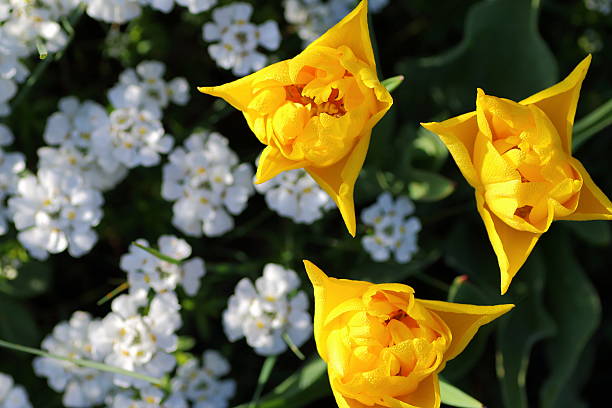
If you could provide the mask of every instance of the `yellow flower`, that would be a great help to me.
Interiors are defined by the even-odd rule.
[[[304,261],[307,272],[314,287],[315,303],[314,334],[319,354],[328,365],[329,379],[336,402],[340,408],[436,408],[440,406],[438,374],[445,366],[446,362],[461,353],[480,327],[509,311],[514,305],[484,306],[463,305],[439,301],[416,299],[412,288],[402,284],[374,284],[366,282],[330,278],[312,263]]]
[[[201,92],[221,97],[244,114],[248,124],[261,143],[267,146],[261,154],[255,182],[262,183],[287,170],[304,168],[335,201],[350,233],[354,236],[356,228],[353,195],[354,185],[366,156],[372,129],[392,105],[392,97],[377,78],[375,61],[367,25],[367,0],[363,0],[350,14],[292,59],[279,62],[233,82],[215,87],[200,87]]]
[[[565,80],[518,103],[509,100],[486,95],[480,88],[477,93],[476,111],[438,123],[424,123],[424,127],[438,134],[448,148],[465,178],[475,189],[477,206],[498,259],[501,275],[501,294],[506,292],[514,276],[526,260],[541,235],[548,230],[553,220],[583,220],[612,219],[612,203],[595,184],[581,163],[572,156],[572,129],[581,86],[591,61],[589,54]]]

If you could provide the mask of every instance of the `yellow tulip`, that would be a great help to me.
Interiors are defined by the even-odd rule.
[[[438,374],[445,366],[446,362],[460,354],[481,326],[490,322],[512,309],[515,305],[479,306],[456,304],[440,301],[416,299],[412,288],[402,284],[374,284],[367,282],[330,278],[312,263],[304,261],[307,273],[314,287],[315,304],[314,333],[318,351],[321,357],[328,365],[328,374],[332,390],[339,408],[436,408],[440,406],[440,396]]]
[[[256,176],[256,183],[262,183],[287,170],[304,168],[335,201],[351,235],[355,235],[356,226],[353,196],[354,185],[364,162],[369,144],[372,129],[392,105],[392,97],[377,78],[375,60],[369,35],[367,19],[367,0],[363,0],[349,15],[311,44],[301,53],[292,59],[279,62],[238,80],[221,86],[198,88],[201,92],[222,98],[243,113],[251,130],[266,147],[260,158]]]
[[[548,230],[553,220],[585,220],[612,219],[612,203],[595,184],[581,163],[572,156],[572,129],[581,86],[591,61],[590,54],[561,82],[518,103],[509,100],[487,95],[479,88],[477,94],[475,111],[438,123],[423,123],[424,127],[436,133],[446,145],[468,183],[475,188],[476,203],[499,263],[501,275],[501,294],[506,292],[513,278],[524,263],[541,235]]]

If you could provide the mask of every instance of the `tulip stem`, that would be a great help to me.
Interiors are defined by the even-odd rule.
[[[305,356],[304,355],[295,344],[291,338],[288,334],[289,333],[283,333],[282,337],[285,342],[289,348],[299,359],[303,361],[305,360]]]
[[[268,356],[262,366],[259,376],[256,389],[253,397],[251,402],[248,406],[248,408],[257,408],[262,393],[265,386],[268,381],[277,359],[277,356]]]

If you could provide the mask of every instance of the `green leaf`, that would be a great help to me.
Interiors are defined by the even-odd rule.
[[[432,132],[420,126],[416,133],[416,137],[413,141],[413,147],[416,151],[429,158],[432,163],[432,170],[439,170],[448,158],[449,151],[438,136]]]
[[[520,100],[553,84],[558,78],[557,64],[551,51],[538,32],[537,22],[539,1],[527,0],[483,0],[471,7],[466,20],[464,37],[460,44],[441,54],[426,58],[405,60],[396,66],[396,70],[410,78],[411,86],[402,87],[398,92],[403,104],[401,108],[420,115],[430,115],[432,111],[444,110],[457,113],[473,110],[475,103],[476,89],[480,87],[490,94],[516,100]]]
[[[151,254],[159,259],[175,265],[181,265],[183,261],[175,259],[166,255],[155,249],[148,247],[137,242],[133,242],[133,244],[139,248],[140,248]]]
[[[545,408],[559,407],[561,394],[571,380],[584,349],[597,328],[601,320],[601,305],[597,292],[572,253],[572,244],[568,232],[557,229],[546,238],[545,245],[549,275],[547,290],[550,310],[558,328],[558,334],[547,342],[547,352],[551,375],[544,383],[540,391],[540,407]]]
[[[331,390],[326,376],[327,366],[320,358],[317,357],[310,360],[298,371],[289,377],[264,397],[263,396],[258,408],[296,408],[305,407],[312,402],[331,394]],[[243,404],[235,408],[247,408],[247,404]]]
[[[532,348],[538,342],[553,335],[555,331],[555,325],[543,306],[543,292],[546,274],[544,261],[540,249],[536,248],[513,281],[509,293],[515,301],[516,307],[511,313],[501,319],[498,328],[497,376],[500,382],[504,404],[506,408],[527,408],[526,377]]]
[[[440,379],[440,387],[441,401],[445,404],[453,407],[464,408],[481,408],[485,406],[477,400],[464,392],[458,388],[450,384],[441,378]]]
[[[13,280],[2,280],[0,287],[0,291],[5,293],[13,297],[26,298],[34,297],[43,293],[48,289],[51,279],[51,271],[49,265],[46,263],[35,261],[29,261],[19,267],[17,278]]]
[[[20,303],[4,295],[0,295],[0,337],[12,342],[29,345],[37,345],[39,338],[39,331],[32,314],[29,310]]]
[[[391,77],[386,79],[382,81],[382,85],[391,93],[401,85],[405,79],[406,78],[402,75],[398,75],[398,76]]]
[[[257,385],[254,395],[251,402],[248,406],[250,408],[255,408],[259,407],[259,403],[262,391],[269,379],[277,360],[277,356],[270,356],[265,359],[263,364],[258,378]]]
[[[573,150],[577,150],[587,141],[593,136],[608,126],[612,124],[612,99],[574,124],[572,143],[573,145]]]
[[[92,368],[98,370],[131,377],[157,385],[161,385],[161,380],[153,377],[111,366],[98,362],[81,359],[72,358],[51,353],[46,352],[42,350],[24,346],[2,340],[0,340],[0,347],[48,358],[69,362],[78,366]]]
[[[561,224],[569,229],[578,237],[591,245],[605,247],[609,246],[612,241],[612,235],[608,221],[602,220],[598,220],[596,221],[582,221],[578,222],[574,221],[563,221]]]
[[[411,199],[418,201],[439,201],[449,196],[455,190],[455,183],[452,181],[438,174],[421,170],[413,169],[410,173],[411,177],[408,183],[408,193]]]

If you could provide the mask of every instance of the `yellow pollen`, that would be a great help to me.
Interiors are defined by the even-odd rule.
[[[266,298],[265,296],[265,300],[269,302],[275,302],[276,300],[276,298],[271,296],[267,296]]]
[[[256,324],[257,327],[261,329],[263,329],[265,326],[263,322],[259,321]]]
[[[209,200],[204,197],[201,197],[199,200],[201,204],[208,204],[209,202]]]

